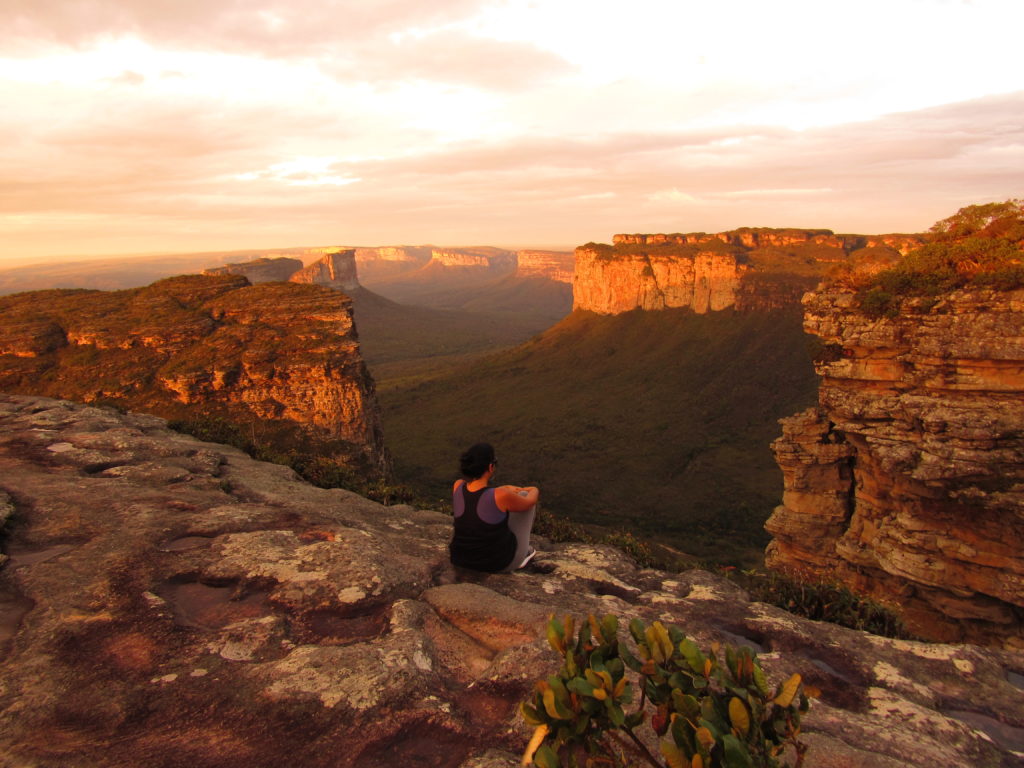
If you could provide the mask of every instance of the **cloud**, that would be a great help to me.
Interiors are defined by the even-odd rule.
[[[528,43],[481,38],[460,30],[448,29],[422,36],[405,36],[399,39],[376,42],[353,49],[350,56],[341,56],[323,66],[324,71],[343,80],[380,81],[421,80],[436,81],[502,91],[522,89],[571,72],[573,68],[558,55]]]
[[[71,117],[48,124],[33,113],[0,117],[0,236],[7,254],[119,251],[143,252],[348,242],[363,244],[423,243],[568,246],[626,231],[714,231],[740,226],[804,226],[856,232],[918,231],[969,203],[1021,195],[1024,92],[804,132],[750,126],[682,131],[624,131],[578,135],[515,135],[471,142],[394,146],[384,156],[354,159],[347,147],[375,125],[376,117],[344,112],[327,103],[302,112],[296,105],[241,107],[211,97],[173,105],[155,101],[127,101],[113,90],[104,101],[90,105],[52,96]],[[22,93],[5,90],[1,97],[21,104]]]
[[[480,0],[321,0],[175,0],[169,3],[150,0],[91,0],[87,3],[64,0],[7,0],[0,7],[0,39],[48,41],[77,46],[87,45],[105,37],[136,36],[172,47],[213,49],[273,56],[309,55],[332,46],[343,46],[363,39],[412,28],[431,28],[458,20],[476,11]]]

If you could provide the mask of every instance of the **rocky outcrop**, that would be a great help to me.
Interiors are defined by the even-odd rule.
[[[841,579],[859,591],[900,606],[910,627],[920,635],[940,640],[982,642],[1024,650],[1024,292],[958,291],[936,299],[904,299],[894,317],[869,317],[859,310],[854,293],[831,287],[804,298],[805,329],[821,338],[826,347],[815,367],[821,378],[819,408],[783,421],[783,435],[773,446],[785,479],[785,497],[766,526],[774,538],[767,553],[767,565],[780,570]]]
[[[576,268],[573,285],[574,308],[606,314],[617,314],[635,309],[654,310],[683,307],[692,309],[699,314],[723,309],[735,305],[737,294],[746,266],[738,264],[735,255],[697,250],[692,257],[639,253],[608,256],[600,251],[584,247],[576,250]]]
[[[258,420],[308,428],[348,443],[347,458],[365,467],[383,467],[385,454],[374,385],[361,358],[348,296],[326,287],[288,283],[249,285],[245,278],[225,275],[171,278],[140,289],[114,292],[56,291],[20,294],[0,299],[0,387],[8,391],[59,396],[89,402],[108,402],[178,418],[201,414],[223,416],[243,425]]]
[[[363,283],[394,276],[420,268],[431,260],[431,246],[384,246],[382,247],[360,247],[355,249],[355,256],[359,275]]]
[[[545,278],[558,282],[571,284],[573,279],[574,265],[574,254],[569,252],[534,250],[521,250],[516,253],[517,266],[516,271],[516,277],[529,278]]]
[[[720,233],[660,234],[615,234],[612,246],[591,243],[577,249],[573,283],[575,308],[603,314],[616,314],[634,309],[655,310],[680,307],[703,313],[733,307],[740,311],[798,309],[800,297],[832,270],[843,269],[862,272],[890,265],[906,249],[925,241],[918,235],[837,235],[828,230],[744,228]]]
[[[303,263],[299,259],[284,257],[265,257],[250,261],[230,264],[220,267],[205,269],[203,275],[236,275],[245,277],[252,284],[267,282],[288,281],[292,275],[303,268]]]
[[[452,569],[447,560],[450,517],[405,506],[384,507],[345,491],[312,488],[284,467],[256,462],[237,451],[167,431],[161,419],[38,398],[0,395],[0,509],[14,514],[2,545],[10,559],[0,571],[0,748],[4,765],[61,766],[187,765],[196,768],[290,765],[318,768],[429,765],[438,768],[514,768],[530,734],[516,710],[538,679],[558,666],[543,634],[547,614],[606,614],[678,623],[704,647],[717,640],[757,650],[772,685],[795,671],[823,692],[803,722],[809,764],[821,768],[931,768],[936,765],[1005,768],[1019,764],[1024,744],[1024,663],[1019,655],[971,646],[896,641],[806,620],[749,599],[722,577],[699,571],[674,574],[639,569],[614,548],[540,541],[537,571],[491,576]]]
[[[354,248],[330,252],[317,261],[291,275],[288,279],[291,282],[323,285],[344,292],[350,292],[359,288],[355,252]]]
[[[428,266],[451,268],[485,269],[498,273],[511,273],[515,268],[515,253],[488,247],[483,248],[433,249],[431,253],[431,261]]]

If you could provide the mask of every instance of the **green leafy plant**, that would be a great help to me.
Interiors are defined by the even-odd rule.
[[[635,619],[628,626],[637,651],[635,656],[618,638],[618,618],[609,614],[599,621],[591,614],[576,632],[571,615],[562,620],[552,616],[547,628],[548,643],[564,660],[559,672],[537,682],[532,698],[521,705],[522,717],[536,729],[523,757],[524,766],[533,763],[543,768],[608,766],[622,768],[643,762],[661,768],[781,768],[787,747],[795,753],[794,768],[802,766],[807,746],[799,741],[801,715],[808,710],[811,691],[804,690],[798,673],[771,690],[754,653],[748,647],[735,648],[714,644],[706,655],[679,628],[656,621],[649,626]],[[637,731],[647,721],[658,742],[660,758],[655,756]],[[640,698],[634,710],[631,705],[637,690]],[[636,674],[636,682],[631,681],[627,670]]]
[[[911,252],[891,267],[875,274],[866,282],[858,286],[860,306],[865,313],[874,317],[895,317],[900,313],[903,296],[937,296],[960,288],[973,287],[1001,290],[1014,290],[1024,286],[1024,200],[1008,200],[1004,202],[967,206],[951,216],[936,223],[931,229],[932,241]]]

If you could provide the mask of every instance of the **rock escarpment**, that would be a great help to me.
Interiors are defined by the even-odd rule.
[[[773,446],[785,479],[785,498],[766,526],[774,538],[766,562],[776,569],[841,579],[863,593],[900,605],[912,630],[939,640],[993,643],[1024,650],[1024,291],[959,290],[936,299],[905,298],[893,317],[869,318],[858,307],[854,294],[832,287],[804,297],[805,329],[823,339],[826,353],[815,365],[821,378],[820,407],[783,421],[783,435]]]
[[[431,253],[431,246],[383,246],[381,247],[360,247],[355,249],[355,256],[359,275],[365,282],[390,277],[420,268],[430,261]]]
[[[323,285],[344,292],[356,291],[360,286],[357,274],[357,267],[354,249],[344,249],[331,252],[312,264],[295,272],[287,279],[291,282],[304,283]]]
[[[574,268],[574,254],[569,252],[534,250],[521,250],[516,253],[516,277],[529,278],[545,278],[562,283],[572,283]]]
[[[491,247],[481,247],[479,248],[433,249],[431,253],[431,260],[427,268],[468,269],[474,271],[486,271],[497,274],[508,274],[515,270],[516,257],[513,252]]]
[[[262,257],[251,261],[228,264],[221,267],[210,268],[203,271],[203,275],[236,275],[245,277],[252,284],[267,282],[287,281],[295,273],[303,268],[303,263],[299,259],[284,257]]]
[[[605,314],[616,314],[636,309],[688,308],[699,314],[733,307],[741,311],[795,308],[804,292],[813,288],[822,276],[837,266],[856,266],[867,260],[882,266],[896,260],[903,251],[924,241],[917,235],[837,235],[828,230],[760,229],[745,228],[716,234],[698,233],[685,234],[615,235],[612,246],[591,243],[577,249],[573,282],[574,308]]]
[[[225,417],[258,430],[255,421],[310,428],[349,444],[336,449],[359,466],[382,467],[385,460],[379,413],[373,383],[362,360],[352,318],[350,298],[321,286],[277,282],[251,286],[244,277],[226,275],[173,277],[143,288],[114,292],[86,291],[52,291],[20,294],[0,299],[0,390],[65,397],[90,402],[110,402],[171,417],[191,417],[198,413]]]
[[[640,569],[611,547],[543,543],[539,561],[546,572],[488,575],[456,571],[446,562],[450,517],[405,506],[384,507],[345,491],[312,488],[283,467],[256,462],[235,450],[167,431],[161,419],[39,398],[0,396],[0,517],[11,511],[2,546],[9,558],[0,573],[0,750],[10,765],[59,766],[185,765],[202,768],[266,765],[339,766],[430,765],[439,768],[514,768],[530,733],[515,710],[535,681],[558,665],[542,634],[548,613],[605,614],[678,623],[703,646],[717,640],[757,649],[772,684],[797,671],[823,692],[803,723],[809,766],[875,768],[1018,765],[1024,742],[1024,667],[1019,656],[990,649],[889,640],[798,618],[748,598],[727,580],[698,570],[676,575]]]

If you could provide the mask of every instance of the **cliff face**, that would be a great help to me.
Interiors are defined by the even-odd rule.
[[[617,314],[635,309],[658,310],[667,308],[688,307],[700,314],[735,305],[737,292],[746,266],[738,264],[735,257],[729,254],[699,251],[691,258],[642,253],[608,257],[604,253],[583,247],[576,251],[576,270],[573,284],[574,308],[593,311],[602,314]]]
[[[902,249],[924,241],[920,236],[905,235],[867,236],[834,234],[827,230],[757,229],[748,228],[714,234],[700,233],[682,234],[614,235],[613,246],[590,244],[577,249],[573,283],[575,308],[603,314],[616,314],[638,308],[648,310],[682,307],[701,313],[734,307],[742,311],[796,308],[803,293],[811,289],[831,270],[840,266],[863,270],[873,263],[880,269],[898,258]]]
[[[451,768],[514,768],[531,734],[517,707],[561,661],[544,636],[548,615],[617,614],[622,630],[632,618],[678,624],[704,649],[714,642],[747,645],[758,652],[772,689],[794,672],[823,692],[802,722],[808,765],[859,768],[1019,765],[1024,725],[1024,666],[1019,655],[971,646],[943,646],[892,640],[800,618],[767,604],[750,602],[743,591],[722,577],[700,571],[667,573],[641,568],[612,547],[545,542],[532,572],[482,574],[454,569],[447,560],[452,518],[439,512],[376,504],[347,491],[313,488],[285,467],[257,462],[238,451],[169,431],[161,419],[39,398],[0,395],[0,523],[11,514],[18,522],[0,533],[0,753],[9,765],[78,766],[188,765],[205,768],[258,765],[351,768],[409,764]]]
[[[352,321],[350,298],[322,286],[276,283],[252,286],[242,277],[224,275],[171,278],[144,288],[118,292],[56,291],[21,294],[0,300],[0,389],[94,402],[108,401],[177,418],[202,413],[225,416],[243,424],[259,419],[314,428],[350,444],[350,456],[357,464],[380,468],[384,461],[380,417],[372,382],[362,360]]]
[[[355,257],[360,278],[364,283],[390,277],[422,267],[431,259],[431,248],[427,246],[384,246],[382,247],[360,247],[355,249]]]
[[[210,268],[203,271],[203,275],[236,275],[245,277],[252,284],[267,282],[287,281],[292,275],[303,268],[302,260],[285,257],[265,257],[250,261],[230,264],[220,267]]]
[[[355,291],[359,286],[355,254],[355,249],[345,249],[329,253],[319,260],[292,274],[288,279],[292,282],[324,285],[344,292]]]
[[[558,282],[571,284],[573,280],[574,264],[574,254],[567,252],[532,250],[521,250],[516,253],[517,268],[515,276],[529,278],[537,277],[546,278]]]
[[[503,273],[512,271],[515,267],[515,253],[487,247],[489,248],[445,249],[432,249],[430,266],[437,266],[451,268],[461,268],[484,269]]]
[[[825,341],[825,356],[815,365],[821,379],[819,408],[782,421],[784,435],[772,446],[785,476],[785,497],[765,527],[775,537],[767,552],[767,564],[779,570],[840,578],[859,590],[901,606],[913,631],[940,640],[995,643],[1024,650],[1024,292],[959,291],[934,299],[904,299],[896,316],[874,319],[859,312],[852,293],[831,289],[805,297],[805,329]]]

